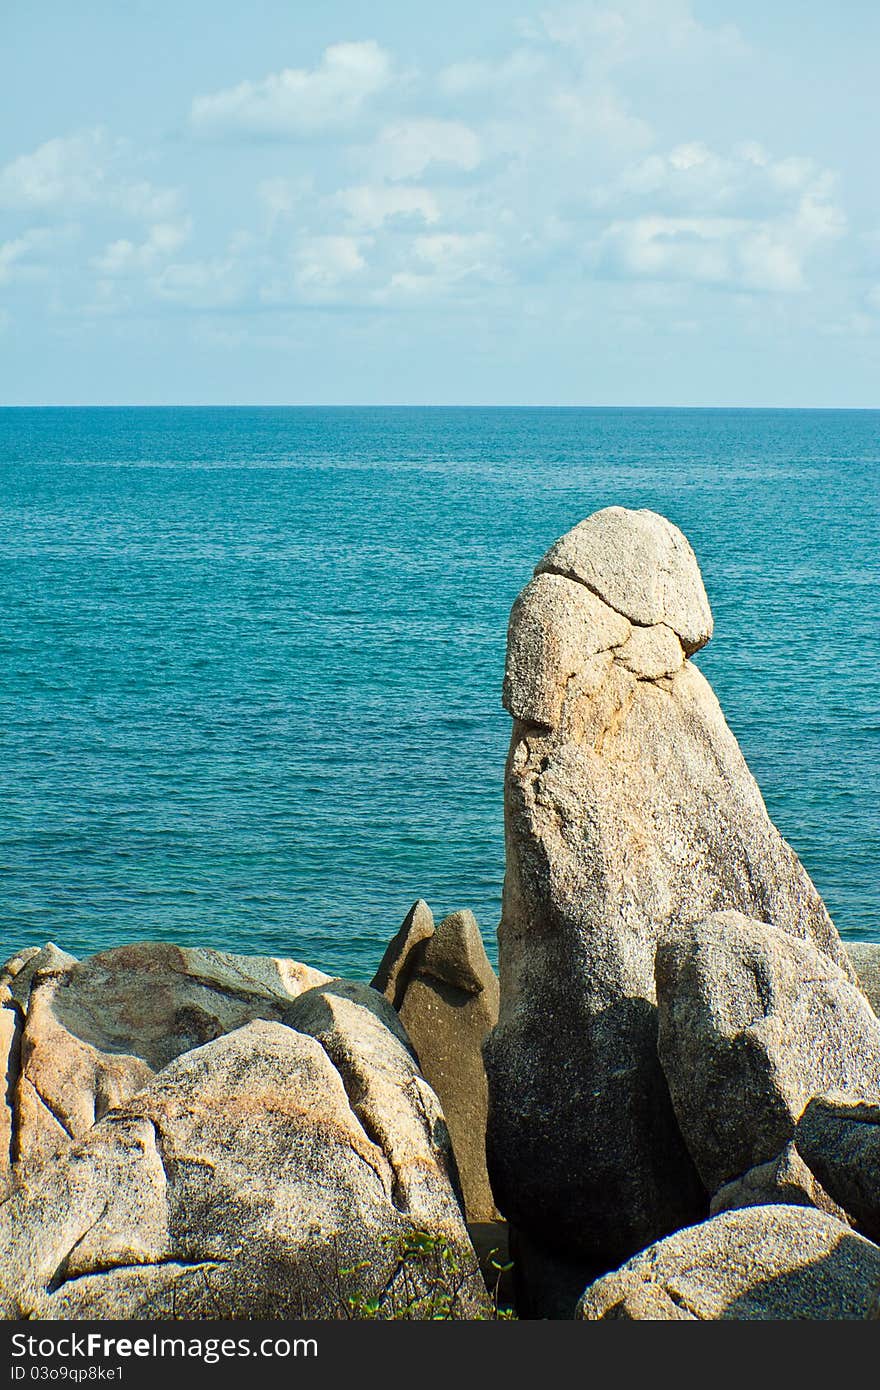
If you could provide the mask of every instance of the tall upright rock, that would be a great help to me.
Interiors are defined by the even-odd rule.
[[[491,1222],[498,1216],[487,1175],[485,1145],[487,1109],[487,1086],[482,1054],[483,1043],[498,1019],[498,982],[485,951],[476,918],[469,910],[452,913],[435,927],[431,910],[423,900],[416,902],[387,949],[372,984],[395,1008],[419,1059],[421,1071],[441,1102],[458,1168],[466,1216],[470,1222]]]
[[[503,701],[514,721],[505,778],[506,871],[499,939],[501,1000],[499,1023],[484,1048],[489,1082],[488,1158],[493,1192],[536,1266],[555,1260],[604,1269],[706,1213],[706,1195],[682,1141],[658,1060],[654,958],[659,937],[722,909],[734,909],[813,943],[853,979],[852,968],[820,897],[797,858],[769,820],[761,795],[708,683],[688,658],[710,639],[713,621],[697,562],[685,536],[661,515],[612,506],[589,517],[551,547],[511,610]]]

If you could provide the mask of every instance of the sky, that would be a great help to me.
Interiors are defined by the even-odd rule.
[[[862,0],[577,0],[573,3],[452,0],[431,7],[405,0],[298,0],[3,0],[0,9],[0,404],[424,404],[877,407],[880,373],[879,5]]]

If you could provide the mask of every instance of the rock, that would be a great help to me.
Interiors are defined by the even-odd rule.
[[[20,1020],[18,1010],[8,1003],[0,1007],[0,1201],[11,1179],[11,1164],[10,1157],[13,1135],[13,1111],[11,1102],[20,1068]]]
[[[414,960],[413,952],[416,947],[434,934],[434,919],[428,904],[423,900],[417,900],[405,918],[401,927],[388,945],[371,984],[374,989],[385,997],[395,1008],[399,1007]]]
[[[763,800],[708,683],[685,654],[706,641],[713,625],[696,562],[685,537],[660,516],[612,507],[590,518],[552,546],[511,612],[504,700],[514,720],[505,778],[506,871],[500,932],[500,1021],[487,1042],[489,1174],[497,1203],[506,1217],[548,1255],[608,1268],[656,1238],[706,1215],[707,1200],[679,1132],[656,1052],[655,948],[661,935],[725,907],[775,922],[792,936],[806,938],[849,971],[843,947],[818,894],[792,851],[769,820]]]
[[[38,972],[62,970],[77,963],[76,957],[62,951],[53,942],[48,942],[43,948],[26,948],[9,959],[0,970],[0,1000],[14,1002],[24,1007],[27,1003],[33,978]]]
[[[721,1187],[710,1202],[710,1214],[757,1205],[776,1205],[780,1204],[812,1206],[850,1225],[846,1211],[828,1195],[799,1154],[795,1145],[791,1141],[774,1160],[751,1169],[740,1177]]]
[[[659,1026],[658,1051],[682,1133],[708,1191],[712,1191],[753,1167],[773,1159],[794,1135],[796,1123],[811,1096],[839,1089],[880,1095],[880,1025],[857,986],[817,948],[768,925],[727,911],[669,933],[659,944],[656,961]]]
[[[13,1157],[17,1152],[20,1129],[19,1118],[20,1106],[17,1102],[18,1085],[21,1072],[21,1039],[24,1015],[34,975],[40,970],[62,969],[75,963],[75,957],[65,954],[51,942],[42,948],[26,948],[13,955],[0,969],[0,1064],[2,1068],[3,1084],[0,1099],[0,1199],[12,1182]],[[28,1098],[26,1093],[24,1103],[27,1110]],[[47,1116],[44,1125],[51,1121]]]
[[[556,541],[536,567],[536,573],[556,573],[575,580],[597,595],[610,608],[640,626],[666,625],[676,633],[688,655],[704,645],[712,635],[713,619],[694,552],[680,530],[663,517],[649,510],[635,511],[616,506],[597,511]]]
[[[385,955],[373,983],[395,1006],[419,1060],[422,1073],[439,1098],[447,1121],[458,1167],[468,1221],[476,1223],[494,1221],[498,1216],[487,1175],[485,1145],[487,1106],[487,1086],[481,1046],[498,1019],[498,985],[473,914],[467,911],[452,913],[434,929],[431,913],[423,901],[415,904]]]
[[[431,1240],[442,1242],[463,1274],[454,1313],[477,1317],[488,1305],[451,1181],[454,1165],[439,1103],[419,1074],[392,1012],[367,987],[342,985],[314,988],[289,1006],[291,1025],[259,1019],[179,1057],[0,1204],[0,1316],[7,1318],[329,1318],[350,1316],[349,1299],[374,1299],[391,1280],[384,1303],[426,1297],[435,1283],[441,1258],[420,1253]],[[404,1240],[416,1252],[407,1259],[409,1293],[397,1266]]]
[[[681,644],[675,633],[662,623],[648,628],[633,628],[629,639],[614,653],[618,663],[637,677],[652,680],[673,676],[683,665],[685,657]]]
[[[875,1014],[880,1015],[880,943],[845,941],[844,945],[861,987],[867,998]]]
[[[503,693],[504,704],[514,718],[553,727],[559,722],[569,681],[583,676],[595,656],[627,643],[633,631],[631,624],[587,589],[555,574],[538,574],[514,601],[509,624],[507,656]]]
[[[59,1152],[71,1139],[81,1136],[108,1110],[125,1100],[178,1055],[257,1018],[278,1019],[298,993],[325,981],[327,976],[295,962],[178,947],[163,943],[146,943],[114,949],[78,962],[51,947],[23,962],[7,981],[7,1010],[14,1014],[14,1033],[7,1040],[14,1068],[4,1126],[10,1138],[0,1157],[11,1156],[13,1173],[23,1176]]]
[[[795,1320],[860,1320],[876,1316],[880,1294],[880,1249],[832,1217],[806,1207],[777,1205],[730,1211],[673,1235],[636,1256],[616,1272],[605,1276],[586,1290],[576,1312],[580,1319]]]
[[[842,1094],[818,1096],[809,1101],[799,1120],[795,1134],[795,1142],[800,1156],[822,1185],[845,1210],[864,1234],[876,1242],[880,1242],[880,1088],[870,1100]]]

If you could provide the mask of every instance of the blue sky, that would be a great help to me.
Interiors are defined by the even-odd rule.
[[[877,179],[879,8],[872,0],[764,0],[584,0],[572,4],[447,0],[441,7],[377,0],[371,4],[206,0],[5,0],[0,41],[0,399],[5,403],[411,403],[880,406],[880,183]]]

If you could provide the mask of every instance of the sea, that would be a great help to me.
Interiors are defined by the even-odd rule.
[[[474,910],[493,960],[504,868],[502,782],[511,721],[499,703],[510,605],[553,540],[596,509],[612,504],[659,510],[686,533],[697,554],[715,618],[715,637],[695,659],[714,687],[775,821],[806,866],[844,937],[880,941],[880,602],[880,411],[471,408],[9,408],[0,410],[0,953],[50,940],[78,957],[144,939],[295,958],[330,972],[369,979],[410,905],[423,896],[438,917],[461,907]]]

